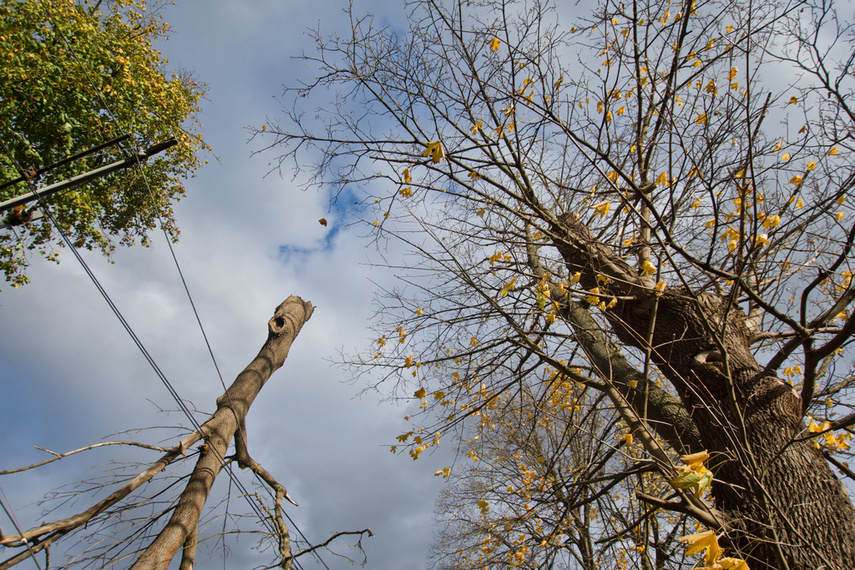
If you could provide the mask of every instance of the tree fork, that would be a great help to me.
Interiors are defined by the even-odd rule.
[[[762,371],[751,350],[743,311],[714,294],[669,289],[658,291],[646,288],[635,270],[610,247],[597,242],[587,227],[572,214],[562,216],[552,229],[555,244],[570,272],[581,272],[580,284],[588,290],[599,286],[600,292],[634,300],[622,300],[605,314],[615,334],[628,345],[643,349],[654,305],[658,316],[651,339],[653,362],[673,385],[698,427],[704,446],[721,462],[714,467],[713,495],[718,508],[729,514],[734,528],[738,530],[732,542],[750,562],[751,568],[784,568],[804,570],[820,568],[848,568],[855,565],[855,512],[847,492],[811,441],[798,437],[805,431],[800,397],[783,381]],[[610,278],[606,286],[597,279],[598,275]]]
[[[190,538],[198,525],[199,518],[212,485],[223,465],[229,445],[241,425],[245,425],[246,415],[253,401],[272,373],[282,366],[289,352],[292,343],[313,312],[313,305],[295,296],[290,296],[277,307],[273,316],[268,323],[268,338],[254,360],[240,373],[232,384],[217,401],[217,410],[201,429],[207,443],[199,458],[188,482],[168,523],[138,559],[131,568],[135,570],[166,569],[178,550]]]

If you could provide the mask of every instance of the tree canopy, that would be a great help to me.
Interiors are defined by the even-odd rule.
[[[60,181],[122,158],[134,151],[174,137],[179,143],[147,164],[144,176],[137,170],[127,170],[89,183],[85,188],[64,192],[48,199],[55,220],[76,247],[101,250],[106,256],[118,245],[147,244],[147,233],[160,221],[173,239],[178,237],[170,206],[184,194],[183,181],[201,165],[196,152],[206,147],[197,131],[198,105],[204,89],[187,74],[171,75],[165,71],[166,62],[154,45],[169,29],[156,8],[141,0],[43,2],[35,0],[4,2],[0,8],[0,126],[3,146],[0,150],[0,185],[16,180],[24,173],[45,168],[67,157],[94,147],[127,133],[132,136],[130,144],[109,148],[85,160],[74,161],[41,174],[40,185]],[[47,218],[0,232],[0,267],[13,286],[27,283],[28,256],[34,251],[56,261],[58,245]],[[33,187],[23,183],[0,187],[0,202],[30,192]]]
[[[310,184],[363,193],[362,218],[379,242],[399,240],[411,255],[387,262],[401,279],[400,287],[379,293],[375,344],[349,361],[357,371],[381,373],[392,394],[421,404],[397,445],[415,459],[443,440],[454,437],[462,452],[458,463],[437,473],[453,482],[438,512],[437,567],[546,567],[558,562],[577,567],[690,567],[700,555],[708,568],[845,568],[855,563],[855,513],[847,490],[830,466],[855,479],[845,464],[853,422],[852,402],[853,198],[852,28],[832,2],[696,0],[666,2],[606,0],[569,7],[538,0],[468,2],[412,1],[407,30],[386,29],[353,13],[351,34],[316,35],[318,51],[305,57],[318,68],[317,79],[289,90],[282,117],[256,129],[281,156],[279,166],[309,171]]]

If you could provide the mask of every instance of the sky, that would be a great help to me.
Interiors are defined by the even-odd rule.
[[[277,116],[282,85],[313,77],[296,55],[313,48],[305,29],[318,26],[328,34],[347,29],[346,0],[285,1],[281,0],[178,0],[163,13],[171,28],[170,40],[158,44],[173,71],[188,70],[209,86],[201,117],[203,137],[213,149],[209,164],[185,184],[189,194],[175,207],[181,238],[174,250],[227,385],[252,360],[267,336],[266,323],[280,302],[293,293],[314,304],[315,312],[298,337],[283,368],[274,375],[251,410],[248,422],[250,452],[285,485],[300,507],[288,506],[287,513],[311,542],[322,542],[335,532],[370,528],[376,536],[362,540],[370,568],[423,568],[431,539],[434,505],[443,481],[433,473],[451,462],[451,452],[442,449],[415,462],[405,455],[392,455],[388,448],[406,427],[407,405],[386,400],[383,393],[363,392],[370,379],[355,379],[333,362],[340,350],[352,351],[369,346],[373,294],[377,286],[393,282],[394,276],[368,264],[375,252],[372,243],[337,210],[330,210],[328,193],[300,190],[289,175],[267,174],[275,154],[252,156],[259,144],[250,142],[247,127]],[[35,446],[58,452],[72,450],[125,430],[155,426],[160,430],[110,437],[173,444],[188,420],[173,411],[176,405],[72,255],[64,249],[58,266],[34,256],[28,273],[33,283],[16,290],[4,285],[0,299],[0,470],[23,466],[49,457]],[[94,253],[83,257],[181,397],[200,410],[211,412],[222,388],[163,237],[155,233],[153,247],[116,251],[113,265]],[[29,528],[51,518],[38,501],[49,492],[82,479],[100,476],[117,461],[151,461],[156,455],[110,448],[56,462],[25,474],[0,478],[0,487],[20,526]],[[222,549],[200,549],[200,567],[245,568],[272,560],[253,551],[253,539],[233,540],[224,563]],[[403,1],[357,0],[356,11],[374,13],[393,25],[404,17]],[[323,560],[300,558],[302,568],[352,568],[345,559],[323,552]],[[84,510],[92,499],[60,505],[60,514]],[[221,497],[229,482],[222,474],[214,491]],[[12,533],[12,523],[3,515],[0,532]],[[241,482],[251,487],[251,476],[238,472]],[[345,542],[340,542],[339,553],[354,554]],[[63,550],[62,542],[52,555],[55,561]]]

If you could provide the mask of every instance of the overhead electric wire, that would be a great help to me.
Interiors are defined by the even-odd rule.
[[[141,341],[63,230],[41,197],[30,187],[31,192],[36,195],[41,207],[87,274],[151,367],[170,393],[177,404],[196,430],[202,428],[186,406],[176,390]],[[82,62],[54,19],[47,4],[41,0],[43,9],[74,60],[78,63],[91,87],[100,101],[104,110],[118,127],[124,137],[129,136],[93,82],[89,70]],[[157,212],[159,222],[178,273],[223,388],[225,384],[208,338],[172,245],[162,218]],[[251,499],[247,490],[233,472],[230,465],[225,465],[225,471],[244,496],[258,519],[275,535],[276,531],[272,524]],[[137,163],[139,172],[156,209],[156,201],[139,159]],[[283,511],[284,515],[295,530],[307,544],[311,544],[290,516]],[[330,569],[317,551],[312,551],[320,563],[328,570]],[[297,568],[302,568],[298,560],[291,558]],[[258,474],[254,474],[257,480],[263,484]],[[225,458],[220,456],[219,461],[225,464]],[[13,162],[14,157],[6,150]],[[208,448],[218,454],[213,448]],[[19,171],[23,171],[18,164]]]

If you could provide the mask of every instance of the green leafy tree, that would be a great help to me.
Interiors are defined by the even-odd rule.
[[[399,240],[412,251],[403,261],[390,261],[402,286],[380,294],[376,346],[351,361],[359,371],[377,371],[422,407],[411,430],[398,439],[414,459],[446,437],[469,439],[486,411],[499,434],[532,394],[548,394],[553,383],[574,382],[603,396],[594,407],[612,410],[626,440],[587,429],[596,456],[583,462],[562,446],[544,446],[543,465],[568,466],[538,493],[555,493],[549,504],[583,484],[571,464],[600,466],[587,479],[592,488],[636,482],[611,501],[601,501],[595,547],[613,550],[593,557],[623,567],[685,567],[702,554],[705,568],[847,568],[855,564],[855,514],[849,494],[830,464],[852,477],[844,462],[852,427],[853,259],[852,67],[855,60],[851,30],[830,2],[688,0],[679,2],[601,0],[568,20],[568,7],[541,1],[422,1],[410,3],[409,30],[385,30],[353,14],[351,34],[316,38],[320,49],[306,58],[318,67],[317,80],[291,92],[284,119],[258,129],[299,168],[313,163],[311,182],[365,193],[364,220],[381,240]],[[512,523],[502,538],[506,553],[485,565],[529,565],[543,538]],[[483,492],[468,508],[485,508],[513,468],[513,462],[473,475]],[[633,462],[608,460],[619,441],[632,443]],[[583,416],[563,415],[584,436]],[[516,430],[536,432],[536,423],[516,420]],[[320,98],[325,102],[308,113],[305,107]]]
[[[174,240],[178,235],[170,206],[184,194],[183,181],[201,165],[196,153],[206,146],[197,132],[196,112],[204,88],[187,75],[167,75],[164,70],[166,63],[154,43],[168,31],[168,24],[143,0],[122,0],[89,2],[23,0],[0,4],[0,184],[18,179],[23,172],[40,169],[124,134],[132,135],[131,145],[112,147],[86,160],[79,160],[44,173],[39,185],[60,181],[127,156],[131,147],[146,147],[174,137],[179,143],[148,162],[144,177],[135,169],[126,170],[48,199],[54,218],[76,247],[101,250],[107,256],[118,245],[147,244],[147,234],[160,221]],[[27,282],[28,255],[35,251],[55,261],[57,241],[47,218],[0,231],[0,269],[14,286]],[[22,183],[0,187],[0,201],[25,194],[35,187]]]

